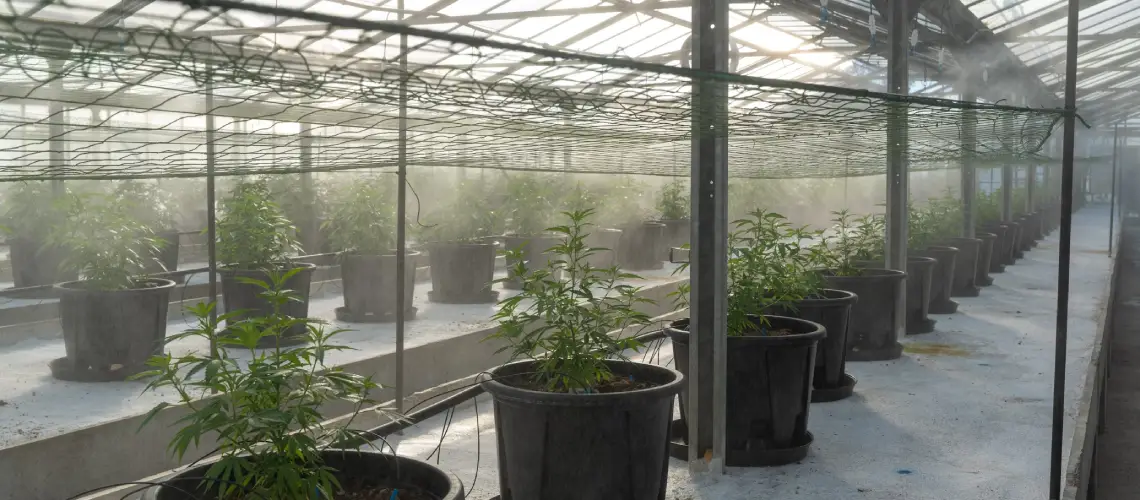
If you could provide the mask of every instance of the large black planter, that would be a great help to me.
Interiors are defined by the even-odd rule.
[[[806,320],[777,316],[766,316],[772,328],[790,330],[793,334],[777,336],[730,336],[727,340],[726,425],[725,466],[772,466],[797,462],[807,456],[813,437],[807,429],[817,345],[827,334],[823,326]],[[688,319],[672,322],[666,330],[673,342],[674,359],[679,371],[688,374]],[[682,410],[687,409],[688,398],[687,391],[681,391]],[[684,419],[686,412],[682,411],[682,420],[676,427],[685,428]]]
[[[952,293],[952,297],[976,297],[981,293],[976,281],[976,271],[981,254],[982,240],[975,238],[949,238],[945,244],[959,249],[955,267]]]
[[[975,281],[978,286],[989,286],[993,284],[993,278],[989,276],[989,272],[991,265],[992,257],[997,238],[997,235],[992,233],[976,232],[976,237],[982,241],[979,251],[979,255],[975,271]]]
[[[76,281],[56,285],[66,357],[54,360],[49,364],[54,377],[64,380],[99,381],[121,380],[148,369],[146,362],[151,356],[161,353],[165,339],[170,292],[175,285],[171,280],[147,279],[144,287],[126,290],[107,290],[89,289],[86,282]]]
[[[817,323],[825,328],[828,335],[818,342],[813,381],[812,402],[828,402],[840,400],[850,396],[857,381],[845,371],[847,352],[846,347],[851,308],[859,300],[856,295],[847,291],[823,289],[820,297],[801,301],[788,308],[772,311],[775,315],[793,317]]]
[[[372,255],[344,254],[340,256],[344,306],[335,310],[337,319],[348,322],[388,322],[395,321],[397,316],[398,286],[397,258],[394,253],[387,255]],[[408,252],[406,256],[403,293],[406,319],[414,318],[417,310],[413,304],[416,270],[415,263],[420,254],[416,252]]]
[[[998,224],[989,224],[983,227],[984,231],[996,235],[993,242],[989,268],[989,273],[994,274],[1003,273],[1009,260],[1009,243],[1008,234],[1011,229],[1010,226],[1004,223]]]
[[[9,248],[9,258],[15,287],[19,288],[49,285],[78,279],[78,272],[63,269],[61,265],[65,255],[65,250],[58,247],[43,246],[41,242],[17,237],[12,237],[7,240]],[[40,291],[31,291],[25,292],[20,296],[31,297],[50,297],[55,295],[55,291],[51,288]]]
[[[666,498],[669,438],[674,398],[682,390],[684,378],[678,371],[658,366],[622,361],[607,361],[614,375],[652,384],[649,388],[625,392],[578,394],[540,392],[519,387],[511,382],[534,372],[534,362],[526,361],[503,365],[491,371],[492,379],[481,384],[494,399],[495,423],[501,500],[569,500],[592,499],[659,500]]]
[[[617,264],[617,250],[622,238],[623,231],[618,229],[602,228],[591,228],[591,232],[586,238],[585,244],[591,248],[600,249],[585,259],[592,267],[600,269],[608,269]]]
[[[504,248],[509,251],[514,250],[520,250],[528,271],[532,271],[542,268],[546,268],[550,262],[555,261],[559,258],[546,252],[549,249],[562,243],[562,239],[556,236],[547,235],[524,236],[520,235],[508,235],[503,237]],[[516,263],[514,259],[508,258],[506,263],[508,279],[502,283],[505,289],[518,290],[522,288],[522,281],[515,275],[514,270]],[[556,273],[559,277],[561,273]]]
[[[837,276],[829,275],[825,277],[827,287],[852,292],[858,296],[859,300],[852,308],[847,341],[848,361],[876,361],[896,359],[901,356],[902,350],[895,327],[897,315],[907,313],[896,308],[898,296],[906,292],[903,288],[906,272],[883,269],[863,269],[860,276]]]
[[[224,313],[237,312],[234,322],[247,318],[264,317],[273,314],[273,306],[260,296],[264,289],[254,284],[243,283],[239,278],[247,278],[261,281],[272,287],[273,283],[270,270],[245,270],[226,267],[220,270]],[[281,275],[292,269],[301,268],[283,282],[283,288],[296,293],[297,299],[286,302],[281,308],[280,313],[293,318],[306,318],[308,314],[311,280],[315,265],[307,263],[279,264],[275,272]],[[293,345],[304,341],[305,325],[294,325],[277,337],[263,337],[259,343],[259,347],[267,347]]]
[[[661,247],[662,253],[659,260],[670,261],[671,248],[678,248],[690,242],[691,228],[691,221],[688,219],[679,219],[677,220],[660,220],[659,222],[665,225],[664,234]]]
[[[664,265],[664,260],[661,255],[661,248],[664,242],[666,225],[658,222],[644,222],[637,224],[632,224],[620,227],[623,233],[618,246],[617,257],[618,265],[626,270],[635,271],[663,269]]]
[[[339,483],[345,487],[361,482],[369,487],[389,487],[407,491],[418,490],[440,500],[463,500],[465,496],[462,483],[454,474],[446,472],[433,465],[412,458],[362,450],[330,450],[320,452],[324,465],[330,467]],[[184,470],[162,481],[161,485],[146,489],[142,500],[215,500],[219,497],[216,488],[202,480],[212,463]],[[243,497],[253,499],[259,497]]]
[[[957,248],[945,246],[932,246],[921,252],[915,254],[934,258],[936,262],[932,269],[931,282],[931,297],[928,312],[932,314],[954,314],[957,310],[958,304],[951,299],[954,275],[959,252]]]
[[[1011,232],[1007,237],[1009,246],[1007,258],[1007,265],[1011,265],[1015,264],[1017,260],[1023,257],[1023,253],[1020,248],[1020,240],[1023,229],[1023,223],[1015,220],[1006,223],[1011,227]]]
[[[937,262],[934,258],[917,255],[909,255],[906,270],[907,275],[906,282],[906,334],[920,334],[934,332],[936,321],[929,318],[929,311],[931,300],[934,269]],[[863,261],[858,263],[862,267],[873,269],[885,269],[884,261]]]
[[[491,289],[494,280],[496,245],[490,242],[441,242],[427,244],[432,285],[432,289],[429,293],[429,300],[433,302],[459,304],[492,303],[497,302],[498,292]]]
[[[144,268],[144,273],[150,275],[176,271],[178,264],[180,241],[179,232],[172,230],[154,234],[158,250],[155,254],[153,259],[147,262],[147,264]],[[181,275],[163,276],[164,279],[168,279],[178,284],[184,283],[185,277]]]
[[[1021,227],[1018,239],[1018,244],[1015,253],[1016,257],[1020,259],[1024,257],[1024,252],[1031,250],[1034,244],[1033,235],[1033,224],[1031,219],[1027,216],[1022,215],[1017,219]]]

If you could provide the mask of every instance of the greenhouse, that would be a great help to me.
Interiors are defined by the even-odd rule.
[[[1136,487],[1116,449],[1131,449],[1130,433],[1111,438],[1112,398],[1109,355],[1140,287],[1140,167],[1140,0],[0,0],[0,499],[690,500],[774,498],[1082,500]]]

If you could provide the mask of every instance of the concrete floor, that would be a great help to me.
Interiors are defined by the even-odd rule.
[[[1113,330],[1110,343],[1110,376],[1108,380],[1104,419],[1105,427],[1097,446],[1096,497],[1111,500],[1135,498],[1140,487],[1140,479],[1136,473],[1140,468],[1140,398],[1140,228],[1133,228],[1123,234],[1121,246],[1121,256],[1114,313]]]
[[[845,401],[813,405],[810,428],[816,437],[810,456],[800,464],[764,469],[733,469],[725,476],[691,475],[683,462],[671,461],[669,500],[804,499],[817,500],[1038,500],[1047,497],[1057,268],[1059,230],[996,278],[993,286],[983,289],[982,297],[961,299],[959,314],[938,316],[937,332],[906,338],[904,357],[896,361],[849,364],[849,372],[859,380],[855,396]],[[1068,458],[1079,389],[1084,386],[1091,345],[1104,304],[1111,260],[1107,256],[1108,208],[1091,206],[1074,215],[1064,457]],[[457,474],[468,487],[473,500],[486,500],[497,494],[496,459],[491,401],[486,395],[457,408],[442,444],[441,465]],[[424,422],[391,439],[401,454],[425,458],[440,445],[444,414]],[[660,362],[669,363],[672,353],[667,343],[662,346]]]
[[[84,383],[63,381],[52,378],[48,365],[51,360],[65,355],[62,339],[58,334],[49,339],[31,339],[0,348],[0,410],[0,452],[7,447],[147,412],[161,401],[174,399],[170,393],[162,391],[142,394],[145,382]],[[406,323],[406,346],[410,348],[485,329],[492,325],[490,318],[496,309],[493,304],[465,305],[436,304],[429,302],[427,294],[431,287],[430,282],[419,282],[416,287],[413,304],[419,308],[417,320]],[[338,343],[355,349],[327,354],[330,365],[345,364],[395,351],[395,324],[352,324],[335,321],[334,309],[343,305],[338,282],[328,282],[327,289],[314,289],[310,307],[310,316],[327,320],[335,327],[351,329],[337,337]],[[672,281],[675,265],[667,264],[665,270],[638,272],[645,279],[641,285]],[[193,339],[172,344],[172,352],[203,351],[209,347],[203,342]],[[168,326],[167,334],[182,331],[191,325],[191,319],[173,314]],[[506,298],[511,292],[502,290],[499,298]]]

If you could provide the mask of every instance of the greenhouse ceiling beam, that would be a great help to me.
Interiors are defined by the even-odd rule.
[[[1068,7],[1068,1],[1063,2],[1059,2],[1057,6],[1042,14],[1000,32],[995,35],[995,39],[1008,43],[1014,43],[1022,41],[1022,37],[1038,29],[1065,19],[1067,15]],[[1078,0],[1080,9],[1088,9],[1101,3],[1106,0]],[[1063,41],[1064,35],[1061,35]]]
[[[1078,40],[1087,41],[1116,41],[1140,39],[1140,34],[1114,33],[1116,34],[1083,34],[1078,36]],[[1067,36],[1063,35],[1038,35],[1030,36],[1029,35],[1018,38],[1017,43],[1040,42],[1064,42]]]
[[[1054,54],[1046,57],[1041,60],[1029,65],[1029,69],[1036,72],[1041,73],[1048,71],[1065,62],[1066,54],[1064,50],[1059,50]],[[1090,54],[1105,47],[1117,42],[1119,40],[1111,39],[1100,39],[1082,45],[1078,45],[1077,49],[1079,54]],[[1109,19],[1085,28],[1087,29],[1093,29],[1111,20]]]

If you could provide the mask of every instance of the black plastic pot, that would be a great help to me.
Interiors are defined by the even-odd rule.
[[[59,307],[66,357],[51,361],[50,367],[54,377],[65,380],[90,381],[123,380],[132,375],[148,369],[146,362],[151,356],[162,352],[165,337],[170,293],[176,283],[169,280],[152,278],[144,281],[146,287],[124,290],[107,290],[89,289],[85,281],[76,281],[59,284],[55,287],[60,298]]]
[[[336,309],[336,317],[340,320],[348,322],[390,322],[396,320],[397,304],[397,257],[394,252],[387,255],[372,255],[344,254],[340,255],[344,306]],[[416,309],[413,305],[416,271],[415,263],[420,254],[416,252],[406,252],[405,278],[403,290],[406,318],[414,318]]]
[[[954,275],[959,252],[957,248],[946,246],[932,246],[915,254],[934,258],[936,262],[932,269],[931,282],[931,299],[928,312],[932,314],[954,314],[959,305],[951,299]]]
[[[670,261],[671,248],[678,248],[689,243],[691,232],[691,223],[690,219],[680,219],[676,220],[660,220],[659,222],[665,225],[664,234],[662,244],[662,252],[660,258],[663,261]]]
[[[465,498],[464,488],[458,477],[435,466],[412,458],[363,450],[326,450],[321,452],[324,464],[334,470],[333,474],[342,485],[350,485],[357,481],[363,481],[368,485],[393,487],[401,489],[417,489],[430,494],[440,500],[461,500]],[[217,489],[203,483],[202,479],[212,463],[184,470],[165,479],[161,485],[145,489],[142,500],[214,500],[218,498]]]
[[[1011,232],[1007,235],[1009,247],[1007,257],[1007,265],[1014,265],[1018,259],[1024,256],[1020,248],[1020,240],[1023,228],[1021,222],[1015,221],[1006,222],[1011,228]]]
[[[858,299],[855,294],[841,290],[823,289],[821,293],[821,297],[798,302],[789,308],[773,311],[774,315],[793,317],[817,323],[825,328],[827,335],[818,342],[813,381],[812,402],[828,402],[840,400],[850,396],[856,383],[856,379],[845,372],[847,353],[846,347],[851,309]]]
[[[623,234],[623,230],[607,228],[592,228],[590,233],[586,238],[585,244],[591,248],[602,249],[587,257],[587,261],[592,267],[600,269],[607,269],[613,267],[617,262],[616,255]]]
[[[579,394],[539,392],[510,385],[513,377],[524,377],[534,370],[534,362],[526,361],[503,365],[491,371],[491,379],[481,384],[494,399],[495,423],[501,500],[568,500],[591,499],[658,500],[665,498],[668,467],[668,441],[674,398],[682,389],[684,378],[678,371],[658,366],[622,361],[607,361],[614,375],[652,383],[654,387],[626,392]]]
[[[981,232],[975,232],[976,237],[982,241],[979,251],[979,256],[975,272],[975,281],[978,286],[989,286],[993,284],[993,278],[989,276],[989,271],[991,266],[992,256],[997,238],[997,234]]]
[[[665,224],[657,222],[644,222],[619,227],[623,232],[618,246],[617,257],[618,265],[625,270],[636,271],[662,269],[664,265],[661,252],[665,236]]]
[[[951,296],[956,297],[975,297],[981,294],[976,282],[977,267],[981,254],[982,240],[975,238],[959,238],[948,238],[944,244],[959,249],[955,266],[953,286]]]
[[[557,260],[557,257],[546,253],[548,249],[560,244],[562,240],[556,236],[546,235],[529,236],[513,235],[503,236],[503,243],[506,250],[521,250],[528,269],[533,270],[546,267],[549,262]],[[513,272],[516,262],[509,257],[506,264],[508,271],[508,280],[502,283],[505,289],[520,290],[523,284]]]
[[[994,234],[995,238],[992,245],[992,250],[990,259],[989,272],[991,274],[1003,273],[1006,265],[1009,259],[1009,242],[1007,233],[1011,230],[1009,225],[1003,223],[999,224],[990,224],[983,227],[984,232]]]
[[[62,282],[78,280],[78,272],[62,269],[61,264],[65,255],[65,250],[57,247],[43,246],[41,242],[17,237],[12,237],[7,240],[9,248],[9,259],[12,270],[14,284],[16,288],[50,285]],[[28,297],[50,297],[55,295],[55,290],[48,289],[43,291],[35,292],[30,291],[21,295]]]
[[[929,318],[929,311],[931,300],[934,268],[937,262],[934,258],[918,255],[909,255],[906,271],[906,305],[907,311],[906,334],[913,334],[929,333],[934,331],[936,321]],[[884,261],[863,261],[856,263],[862,267],[873,269],[885,269]]]
[[[896,306],[899,295],[905,293],[903,285],[907,274],[902,271],[882,269],[864,269],[860,276],[824,276],[828,287],[852,292],[858,296],[859,300],[852,308],[847,341],[848,361],[876,361],[896,359],[901,356],[902,347],[898,340],[898,333],[895,329],[895,318],[906,311],[899,311]]]
[[[727,338],[726,426],[725,465],[746,467],[783,465],[801,460],[807,456],[813,437],[807,430],[817,344],[828,334],[822,325],[801,319],[768,315],[771,328],[786,328],[794,334],[778,336],[732,336]],[[666,330],[673,342],[674,359],[677,367],[682,373],[688,374],[688,319],[673,322]],[[681,391],[682,409],[687,409],[688,398],[687,391]],[[682,410],[681,428],[686,413]]]
[[[1022,215],[1017,219],[1021,227],[1018,240],[1018,245],[1015,254],[1018,258],[1024,257],[1024,252],[1031,250],[1034,244],[1033,235],[1033,224],[1031,219],[1027,216]]]
[[[144,269],[144,273],[152,275],[167,272],[176,271],[178,264],[180,241],[178,232],[174,230],[155,233],[154,237],[157,241],[158,250],[155,255],[153,260],[148,261]],[[185,277],[181,275],[176,275],[172,276],[164,276],[163,279],[168,279],[178,284],[184,283]]]
[[[496,246],[493,242],[438,242],[427,245],[432,284],[432,290],[428,293],[431,302],[458,304],[493,303],[498,300],[498,292],[492,289],[495,268]]]
[[[266,270],[247,270],[224,267],[219,271],[223,298],[223,309],[225,313],[242,311],[234,318],[235,322],[248,317],[264,317],[273,313],[273,308],[260,294],[265,290],[257,285],[240,282],[238,278],[248,278],[261,281],[272,286],[271,272]],[[284,289],[290,290],[297,294],[298,300],[288,302],[282,306],[281,313],[292,318],[304,318],[308,316],[308,310],[312,275],[316,265],[307,263],[282,263],[273,271],[282,275],[293,268],[302,268],[283,282]],[[302,342],[305,331],[304,325],[294,325],[277,339],[270,337],[262,338],[259,347],[267,347],[291,345]]]

